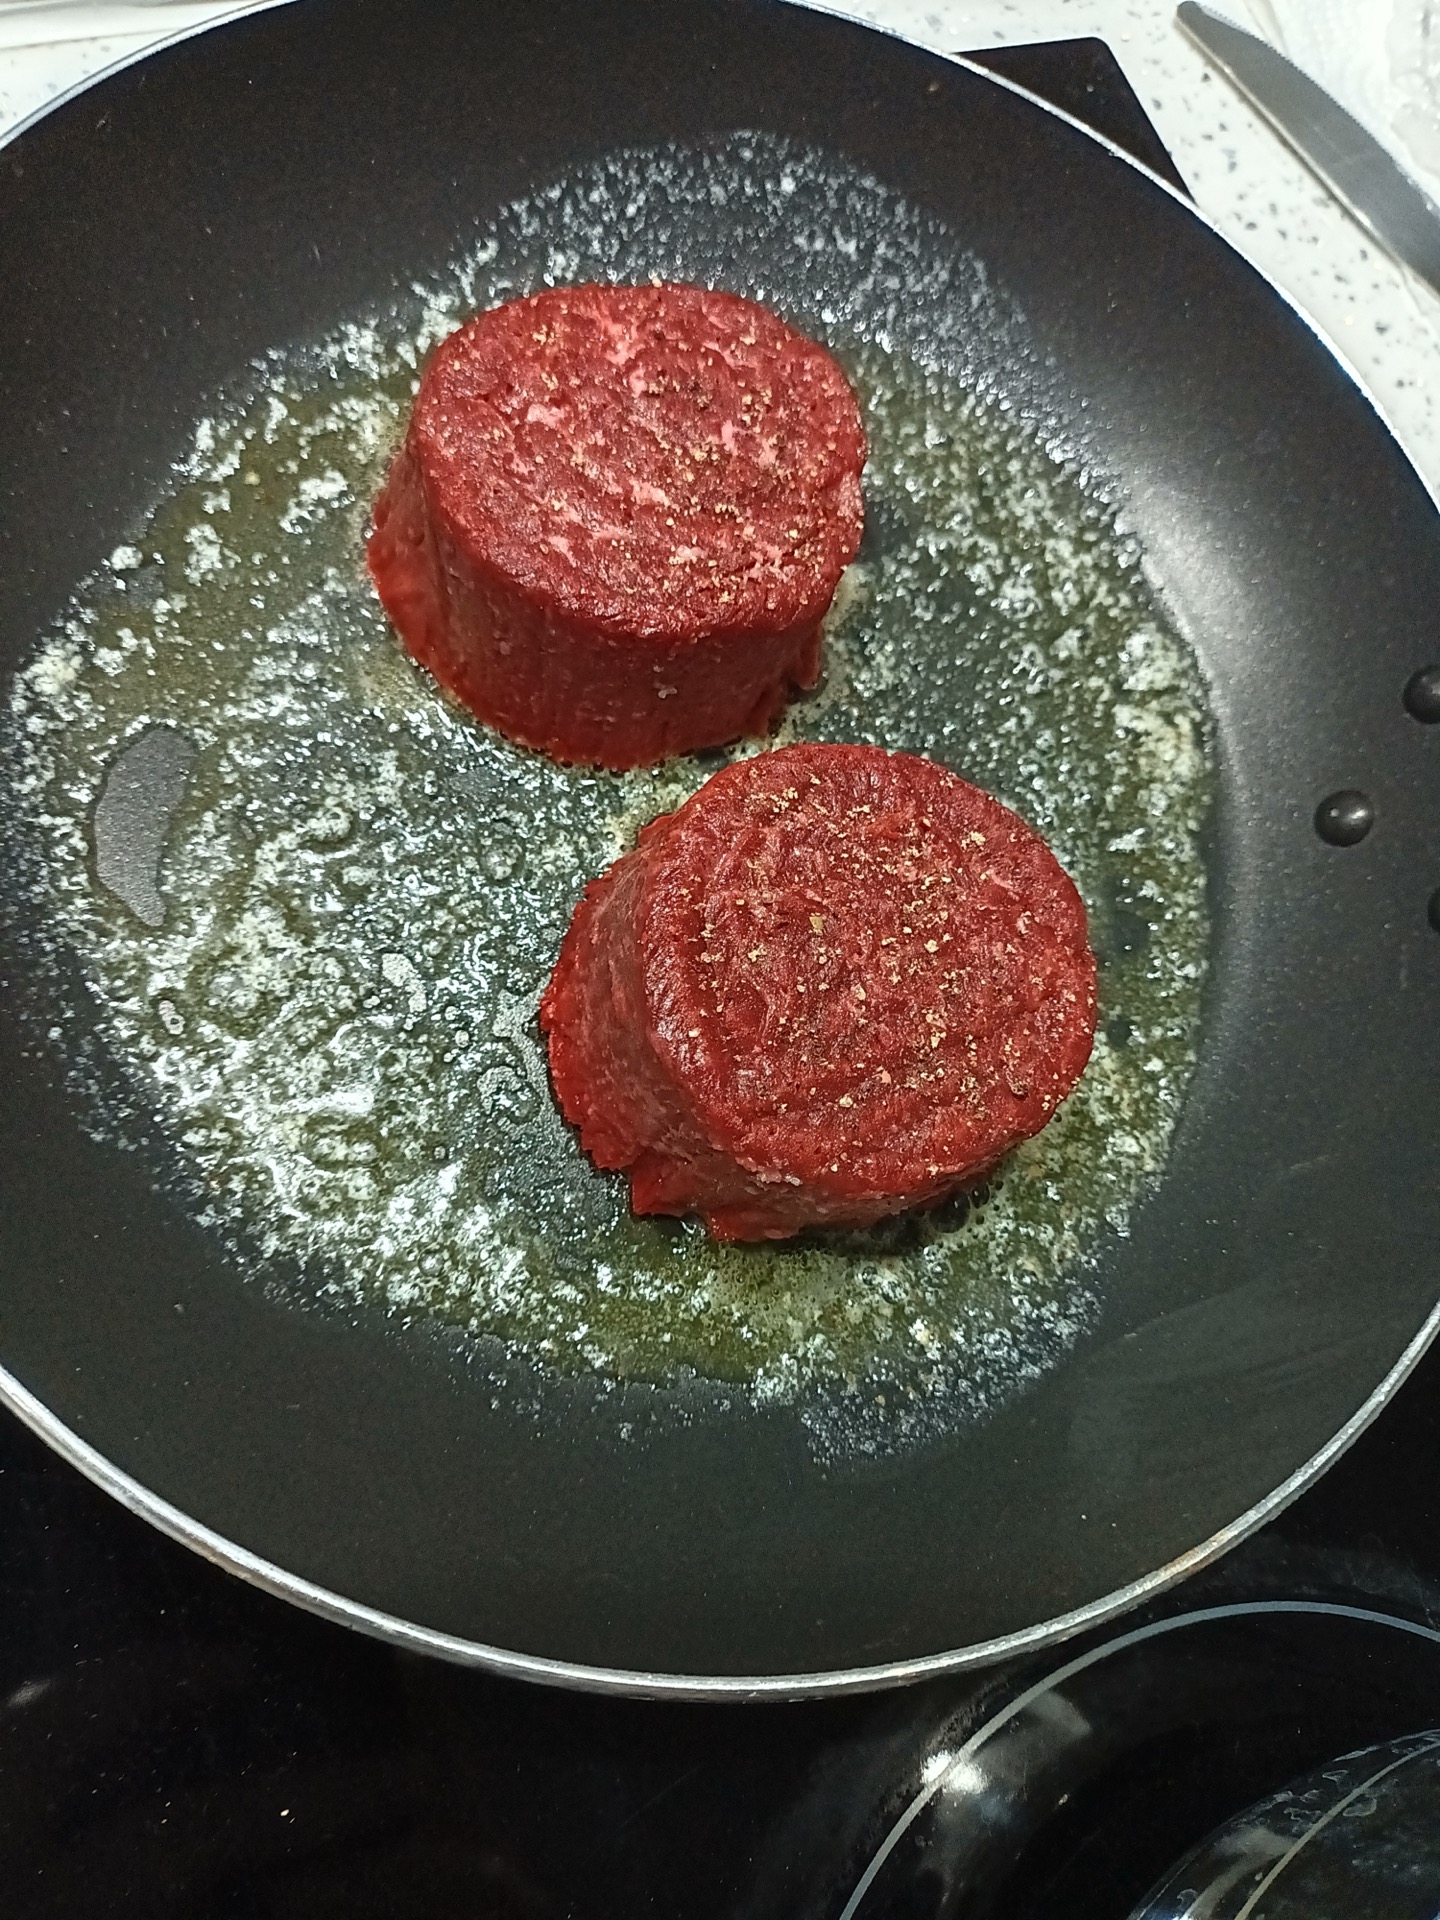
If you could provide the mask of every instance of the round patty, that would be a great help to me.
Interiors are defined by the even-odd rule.
[[[559,1103],[598,1166],[629,1171],[636,1213],[699,1214],[718,1238],[782,1238],[811,1223],[862,1224],[951,1195],[1044,1126],[1086,1067],[1095,1031],[1095,972],[1080,895],[1039,836],[1005,805],[925,759],[863,746],[802,746],[776,750],[724,768],[585,891],[540,1008]]]
[[[855,398],[831,355],[752,301],[689,286],[558,288],[477,315],[441,344],[426,367],[407,436],[376,505],[367,557],[380,596],[409,650],[478,715],[512,738],[564,760],[622,769],[765,730],[795,686],[813,685],[819,669],[820,624],[861,536],[865,438]]]

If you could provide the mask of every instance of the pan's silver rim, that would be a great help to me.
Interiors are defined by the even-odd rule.
[[[225,1570],[318,1616],[404,1649],[516,1679],[588,1692],[654,1699],[737,1703],[833,1697],[894,1688],[1030,1655],[1105,1623],[1162,1593],[1227,1553],[1290,1505],[1344,1453],[1390,1401],[1440,1331],[1438,1302],[1379,1385],[1344,1425],[1277,1488],[1234,1521],[1158,1569],[1080,1608],[1017,1632],[942,1653],[883,1665],[811,1673],[747,1676],[654,1673],[601,1667],[515,1652],[416,1624],[340,1595],[287,1571],[194,1519],[144,1486],[66,1426],[9,1371],[0,1366],[0,1402],[59,1455],[132,1513]],[[1073,116],[962,55],[936,52],[816,0],[787,2],[891,38],[972,73],[1070,126],[1147,180],[1245,263],[1300,320],[1342,369],[1382,422],[1439,512],[1440,496],[1413,460],[1383,405],[1335,341],[1289,294],[1249,260],[1190,199],[1119,146]],[[0,150],[59,107],[139,61],[227,24],[295,3],[291,0],[255,0],[223,15],[144,45],[97,71],[19,122],[0,139]]]
[[[516,1652],[428,1628],[344,1597],[287,1571],[200,1523],[140,1484],[62,1423],[8,1371],[0,1367],[0,1399],[50,1447],[131,1512],[204,1557],[262,1589],[319,1616],[402,1648],[512,1678],[596,1693],[699,1702],[785,1701],[878,1691],[982,1667],[1041,1651],[1121,1615],[1219,1558],[1288,1506],[1352,1444],[1395,1394],[1440,1329],[1440,1305],[1436,1306],[1377,1389],[1329,1441],[1273,1492],[1233,1522],[1152,1573],[1082,1607],[1031,1628],[939,1654],[877,1666],[810,1673],[750,1676],[668,1674],[591,1666]]]
[[[161,37],[149,38],[44,102],[0,135],[0,151],[27,132],[42,120],[93,87],[147,58],[252,14],[275,10],[282,6],[297,4],[299,0],[234,0],[230,6],[206,20],[183,27]],[[139,35],[94,35],[110,40]]]

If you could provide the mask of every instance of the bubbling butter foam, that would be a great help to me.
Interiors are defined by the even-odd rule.
[[[825,157],[753,136],[685,152],[619,155],[506,210],[456,267],[370,318],[258,366],[248,396],[207,419],[154,513],[38,645],[10,691],[2,754],[21,850],[11,882],[27,929],[38,1009],[64,1050],[64,980],[79,974],[110,1069],[90,1084],[90,1125],[115,1137],[145,1115],[171,1142],[164,1174],[249,1271],[321,1273],[324,1296],[501,1340],[540,1368],[646,1381],[698,1376],[801,1407],[822,1447],[871,1449],[991,1408],[1051,1364],[1095,1313],[1094,1256],[1161,1174],[1196,1052],[1209,933],[1201,842],[1214,786],[1207,713],[1197,664],[1158,606],[1115,513],[1022,396],[1044,386],[1021,321],[949,238],[876,184]],[[1007,800],[1045,835],[1085,896],[1101,963],[1101,1030],[1087,1075],[1046,1132],[1011,1156],[989,1190],[925,1218],[757,1248],[712,1244],[694,1223],[633,1219],[622,1180],[592,1169],[554,1107],[535,1019],[537,999],[583,885],[728,756],[710,754],[620,776],[559,767],[509,744],[457,709],[400,652],[364,574],[360,550],[369,505],[405,419],[424,351],[472,309],[547,283],[656,276],[721,284],[766,301],[835,350],[861,394],[870,442],[866,544],[832,611],[822,685],[792,706],[774,740],[863,740],[930,756]],[[91,817],[107,767],[153,727],[176,728],[197,750],[162,867],[163,925],[151,928],[92,877]]]

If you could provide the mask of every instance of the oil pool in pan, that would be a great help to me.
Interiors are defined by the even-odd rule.
[[[883,1446],[992,1406],[1072,1343],[1092,1307],[1086,1258],[1160,1173],[1195,1056],[1208,933],[1202,843],[1214,786],[1203,690],[1193,655],[1164,617],[1111,507],[1007,396],[999,353],[1024,356],[1023,326],[969,263],[877,185],[813,154],[750,137],[701,150],[616,157],[506,211],[451,276],[319,344],[279,354],[207,422],[154,514],[31,656],[4,722],[4,770],[23,828],[17,876],[51,1042],[64,1055],[77,1024],[60,983],[79,975],[108,1071],[73,1058],[95,1131],[119,1137],[156,1115],[170,1144],[165,1174],[184,1204],[226,1238],[241,1266],[406,1318],[432,1316],[504,1340],[547,1367],[656,1378],[687,1368],[762,1398],[826,1402],[830,1444]],[[715,753],[620,777],[562,768],[509,745],[448,704],[397,648],[362,570],[362,529],[426,347],[474,308],[543,283],[652,275],[731,285],[774,306],[836,350],[860,393],[871,440],[865,548],[836,600],[821,687],[793,706],[778,739],[865,740],[930,755],[1004,798],[1045,834],[1085,896],[1101,961],[1101,1034],[1080,1090],[974,1202],[860,1237],[812,1236],[786,1247],[717,1247],[691,1223],[631,1219],[621,1179],[595,1173],[553,1109],[533,1013],[571,909],[586,881],[727,757]],[[178,797],[156,894],[104,845],[104,807],[121,808],[135,752],[154,758]],[[91,839],[106,770],[98,875]],[[765,275],[785,229],[786,277]]]

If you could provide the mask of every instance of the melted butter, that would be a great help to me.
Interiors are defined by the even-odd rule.
[[[427,1315],[504,1341],[545,1367],[660,1380],[687,1369],[770,1398],[840,1406],[853,1445],[928,1401],[951,1419],[1003,1399],[1071,1343],[1095,1305],[1088,1263],[1160,1174],[1196,1052],[1209,932],[1201,844],[1214,784],[1203,690],[1193,657],[1161,613],[1113,513],[1013,410],[996,379],[903,334],[903,310],[923,308],[934,235],[876,186],[754,140],[695,156],[615,162],[510,211],[448,281],[387,317],[266,367],[250,399],[201,424],[191,458],[140,533],[38,649],[16,683],[4,732],[5,775],[24,831],[17,873],[43,988],[77,960],[133,1114],[158,1115],[174,1148],[165,1175],[249,1267],[320,1273],[329,1294],[407,1319]],[[394,642],[360,564],[365,515],[407,411],[421,352],[469,307],[546,279],[651,272],[741,285],[831,342],[861,394],[870,441],[866,544],[832,611],[822,685],[791,708],[774,740],[863,740],[930,755],[1003,798],[1043,832],[1085,896],[1101,962],[1101,1027],[1091,1068],[1058,1116],[974,1202],[856,1236],[814,1235],[784,1246],[720,1247],[692,1223],[632,1219],[623,1181],[592,1169],[553,1106],[534,1016],[537,999],[583,884],[728,756],[714,753],[619,777],[559,767],[506,743],[448,703]],[[157,723],[180,730],[199,750],[163,865],[164,925],[149,929],[90,876],[90,815],[104,771],[130,741]],[[796,217],[824,233],[787,294],[716,247]],[[92,1125],[123,1135],[127,1103],[95,1084]],[[723,190],[732,218],[707,242],[703,213]],[[645,193],[675,221],[635,219]],[[996,308],[989,332],[1009,338],[1017,323]]]

